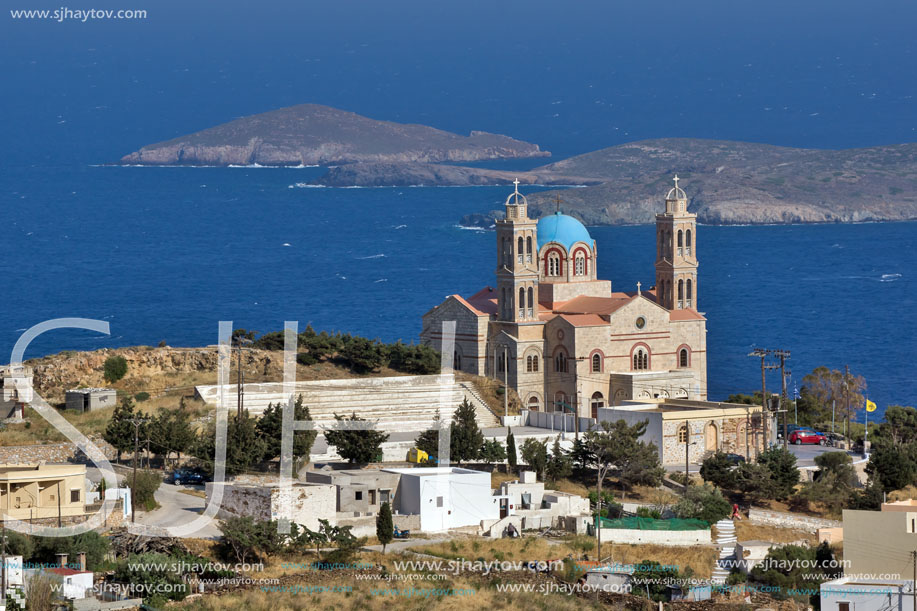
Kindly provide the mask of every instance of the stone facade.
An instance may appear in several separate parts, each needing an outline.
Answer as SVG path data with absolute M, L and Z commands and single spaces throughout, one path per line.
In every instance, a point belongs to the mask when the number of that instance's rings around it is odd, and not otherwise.
M 421 340 L 443 352 L 443 324 L 455 321 L 454 369 L 502 380 L 517 390 L 525 408 L 541 411 L 574 411 L 581 416 L 596 417 L 597 409 L 635 399 L 673 398 L 706 399 L 706 319 L 697 309 L 696 218 L 686 210 L 686 194 L 676 186 L 666 197 L 665 210 L 657 218 L 657 287 L 629 292 L 613 292 L 611 281 L 598 279 L 596 245 L 581 222 L 559 213 L 535 221 L 527 217 L 527 203 L 518 190 L 507 198 L 505 218 L 497 222 L 496 288 L 486 287 L 467 299 L 454 294 L 424 315 Z
M 319 527 L 319 519 L 326 519 L 333 523 L 336 515 L 335 508 L 336 488 L 329 484 L 294 484 L 287 495 L 279 485 L 254 485 L 225 483 L 219 517 L 242 516 L 249 516 L 262 521 L 279 520 L 282 516 L 282 508 L 284 501 L 291 506 L 291 520 L 316 531 Z M 209 503 L 213 493 L 214 484 L 210 481 L 206 486 L 207 502 Z
M 90 465 L 92 461 L 74 443 L 58 443 L 56 444 L 41 444 L 18 446 L 0 446 L 0 464 L 35 463 L 45 462 L 50 463 L 60 463 L 71 462 Z M 109 460 L 114 460 L 117 453 L 112 446 L 100 438 L 89 439 L 98 447 Z

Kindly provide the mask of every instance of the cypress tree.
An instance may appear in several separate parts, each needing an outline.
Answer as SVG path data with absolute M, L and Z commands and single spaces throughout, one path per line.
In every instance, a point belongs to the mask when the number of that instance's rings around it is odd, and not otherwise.
M 517 467 L 517 452 L 514 437 L 510 428 L 508 431 L 506 444 L 507 460 L 511 472 L 515 472 Z
M 383 553 L 384 555 L 387 544 L 393 540 L 394 536 L 394 530 L 393 519 L 389 503 L 385 502 L 381 507 L 376 522 L 376 530 L 377 538 L 383 546 Z

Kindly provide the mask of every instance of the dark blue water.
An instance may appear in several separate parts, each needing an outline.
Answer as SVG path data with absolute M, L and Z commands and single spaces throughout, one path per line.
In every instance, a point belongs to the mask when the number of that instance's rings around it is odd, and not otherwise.
M 389 339 L 417 337 L 421 314 L 451 292 L 469 293 L 492 281 L 492 235 L 457 229 L 454 221 L 469 212 L 492 210 L 504 197 L 503 189 L 289 189 L 312 174 L 312 170 L 94 168 L 144 145 L 255 112 L 303 102 L 325 103 L 382 119 L 424 123 L 452 131 L 489 130 L 533 141 L 562 157 L 641 138 L 687 136 L 757 141 L 784 145 L 838 148 L 913 141 L 917 127 L 914 24 L 917 5 L 897 0 L 874 7 L 851 1 L 738 3 L 716 0 L 698 5 L 664 1 L 634 3 L 580 2 L 352 2 L 192 3 L 164 0 L 148 4 L 149 18 L 138 22 L 59 23 L 15 21 L 0 12 L 0 67 L 5 79 L 0 114 L 0 224 L 3 228 L 4 307 L 0 311 L 0 354 L 10 349 L 20 330 L 53 316 L 83 316 L 110 320 L 112 338 L 62 332 L 38 341 L 32 354 L 164 341 L 177 345 L 213 343 L 220 318 L 261 331 L 276 329 L 287 319 Z M 795 378 L 820 365 L 850 368 L 865 377 L 877 403 L 914 403 L 907 391 L 916 359 L 913 254 L 917 223 L 810 227 L 702 228 L 697 239 L 701 257 L 700 304 L 709 317 L 710 395 L 715 398 L 759 386 L 757 363 L 745 356 L 753 344 L 791 349 Z M 650 227 L 596 228 L 602 274 L 622 289 L 652 282 L 653 236 Z M 102 0 L 70 8 L 126 8 L 123 4 Z M 48 1 L 29 0 L 21 8 L 56 7 Z

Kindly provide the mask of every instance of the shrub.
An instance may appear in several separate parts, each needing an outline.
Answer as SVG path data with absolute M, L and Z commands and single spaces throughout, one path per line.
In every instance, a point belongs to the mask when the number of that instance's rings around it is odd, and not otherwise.
M 310 352 L 302 352 L 298 353 L 296 357 L 297 363 L 303 366 L 311 366 L 319 363 L 319 359 Z
M 104 362 L 103 369 L 104 379 L 109 382 L 116 382 L 120 380 L 126 375 L 128 368 L 127 360 L 123 356 L 117 355 L 108 357 Z
M 143 391 L 134 395 L 135 400 L 139 402 L 143 402 L 149 400 L 151 395 L 147 392 Z
M 155 472 L 147 470 L 138 470 L 135 483 L 131 477 L 129 480 L 134 486 L 131 492 L 132 505 L 136 509 L 140 509 L 149 511 L 156 508 L 157 504 L 154 497 L 155 492 L 157 491 L 162 481 L 161 477 Z
M 662 516 L 660 511 L 654 508 L 644 507 L 646 506 L 642 506 L 637 508 L 636 516 L 639 517 L 644 518 L 661 519 Z
M 731 507 L 729 503 L 723 496 L 720 491 L 708 483 L 701 486 L 689 486 L 685 495 L 672 509 L 678 518 L 689 519 L 699 519 L 712 524 L 731 515 Z
M 730 489 L 734 487 L 735 481 L 734 466 L 725 453 L 718 451 L 703 461 L 700 470 L 700 475 L 704 480 L 724 489 Z

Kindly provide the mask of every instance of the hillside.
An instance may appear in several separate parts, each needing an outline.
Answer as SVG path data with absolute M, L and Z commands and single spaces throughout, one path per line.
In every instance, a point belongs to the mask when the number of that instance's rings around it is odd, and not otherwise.
M 421 125 L 374 120 L 354 113 L 315 104 L 303 104 L 240 118 L 205 130 L 146 146 L 123 157 L 119 163 L 134 165 L 248 165 L 253 164 L 278 166 L 321 165 L 363 162 L 405 163 L 410 162 L 464 162 L 508 158 L 550 156 L 536 145 L 500 135 L 477 131 L 464 136 Z
M 555 211 L 554 195 L 562 197 L 562 210 L 592 225 L 651 223 L 674 176 L 677 172 L 689 197 L 689 209 L 697 213 L 700 222 L 710 224 L 758 224 L 884 221 L 917 219 L 917 143 L 844 150 L 801 149 L 740 142 L 693 139 L 657 139 L 618 145 L 537 168 L 532 172 L 584 176 L 603 180 L 601 184 L 580 189 L 535 193 L 528 198 L 533 214 L 541 215 Z

